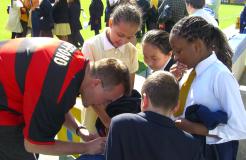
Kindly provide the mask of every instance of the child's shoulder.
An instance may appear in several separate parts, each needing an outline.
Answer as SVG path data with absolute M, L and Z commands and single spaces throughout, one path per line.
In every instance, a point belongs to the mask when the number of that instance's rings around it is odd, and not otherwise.
M 135 122 L 137 118 L 138 119 L 139 116 L 137 114 L 133 113 L 121 113 L 123 114 L 116 115 L 116 116 L 112 118 L 112 123 L 119 125 L 119 124 L 123 125 L 127 124 L 126 125 L 130 123 L 132 124 L 134 120 Z
M 94 43 L 94 45 L 100 43 L 102 43 L 104 39 L 103 37 L 104 37 L 103 33 L 99 33 L 101 34 L 96 35 L 92 37 L 91 37 L 84 42 L 85 43 L 93 45 Z
M 127 49 L 129 49 L 131 54 L 133 53 L 131 52 L 137 53 L 137 49 L 136 46 L 135 46 L 130 42 L 126 44 L 123 46 Z

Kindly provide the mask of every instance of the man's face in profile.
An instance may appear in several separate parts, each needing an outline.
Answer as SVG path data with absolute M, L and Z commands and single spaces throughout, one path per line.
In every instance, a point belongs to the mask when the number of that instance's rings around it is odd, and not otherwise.
M 91 82 L 95 84 L 93 84 L 89 85 L 92 87 L 88 87 L 84 88 L 82 94 L 81 92 L 82 98 L 82 104 L 85 106 L 83 107 L 87 107 L 91 105 L 107 105 L 112 102 L 123 96 L 124 92 L 124 88 L 122 84 L 117 85 L 111 88 L 104 88 L 102 84 L 101 80 L 100 80 L 96 82 Z

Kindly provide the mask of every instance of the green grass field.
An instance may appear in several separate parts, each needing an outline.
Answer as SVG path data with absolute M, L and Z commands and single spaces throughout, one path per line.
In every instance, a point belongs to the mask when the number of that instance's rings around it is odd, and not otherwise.
M 226 28 L 231 25 L 236 23 L 236 18 L 240 16 L 241 11 L 243 10 L 243 6 L 239 5 L 228 5 L 225 4 L 221 5 L 221 6 L 219 10 L 219 23 L 220 21 L 219 27 L 222 29 Z
M 236 22 L 237 17 L 239 17 L 241 10 L 242 12 L 243 6 L 241 5 L 230 5 L 222 4 L 220 8 L 219 13 L 220 28 L 223 29 L 232 25 L 233 24 L 237 23 Z M 6 11 L 7 6 L 10 4 L 10 0 L 0 0 L 0 41 L 10 39 L 11 35 L 11 33 L 5 29 L 5 27 L 8 17 L 8 15 Z M 82 16 L 80 17 L 81 21 L 82 24 L 88 22 L 89 18 L 89 9 L 90 1 L 88 0 L 81 0 L 81 5 L 83 9 L 84 9 L 87 16 L 87 18 L 85 18 Z M 81 30 L 82 36 L 83 36 L 85 40 L 93 36 L 94 36 L 94 31 L 93 33 L 90 29 L 90 26 L 88 26 L 88 28 Z M 141 53 L 142 52 L 141 49 L 140 45 L 138 42 L 137 47 L 139 51 L 139 54 L 138 59 L 139 57 L 140 67 L 139 72 L 141 72 L 145 67 L 146 66 L 142 63 L 143 61 L 143 57 Z M 105 26 L 104 19 L 104 15 L 102 18 L 102 28 L 106 27 Z M 106 0 L 103 0 L 104 6 L 105 7 Z

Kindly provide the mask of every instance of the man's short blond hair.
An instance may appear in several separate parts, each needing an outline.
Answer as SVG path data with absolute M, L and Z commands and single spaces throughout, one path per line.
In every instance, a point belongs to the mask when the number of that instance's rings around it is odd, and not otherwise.
M 121 61 L 117 59 L 111 58 L 106 58 L 99 60 L 94 63 L 92 71 L 92 76 L 101 79 L 103 86 L 106 89 L 110 89 L 117 85 L 122 84 L 124 88 L 125 92 L 124 91 L 125 95 L 128 95 L 130 91 L 130 74 L 128 69 L 126 65 Z

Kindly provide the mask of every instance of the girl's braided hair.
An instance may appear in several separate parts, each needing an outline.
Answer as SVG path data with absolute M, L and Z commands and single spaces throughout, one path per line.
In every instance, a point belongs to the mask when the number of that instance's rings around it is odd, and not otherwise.
M 232 59 L 233 53 L 228 43 L 226 38 L 223 33 L 219 28 L 215 27 L 211 24 L 210 24 L 204 19 L 200 17 L 192 16 L 190 17 L 186 17 L 177 22 L 172 29 L 171 34 L 174 35 L 180 36 L 190 42 L 192 42 L 197 39 L 201 39 L 203 41 L 207 48 L 209 52 L 210 52 L 214 51 L 219 60 L 231 71 L 232 65 Z

